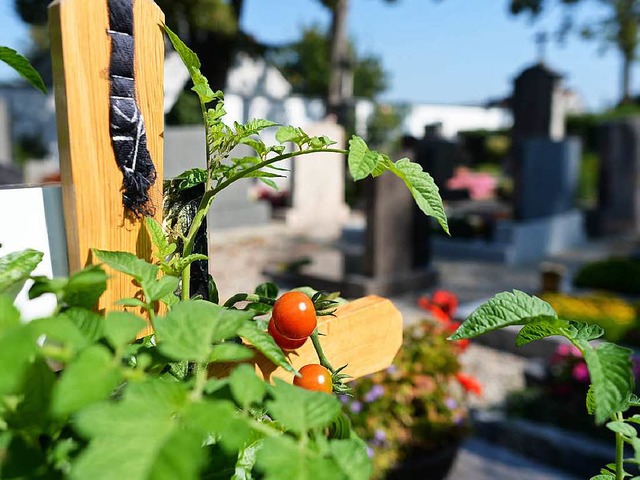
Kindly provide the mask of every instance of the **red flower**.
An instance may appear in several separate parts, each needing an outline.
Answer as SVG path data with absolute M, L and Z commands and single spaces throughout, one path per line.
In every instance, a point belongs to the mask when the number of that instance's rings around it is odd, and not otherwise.
M 425 310 L 430 313 L 433 318 L 439 322 L 445 325 L 449 323 L 451 319 L 449 315 L 442 310 L 439 306 L 433 303 L 426 297 L 421 297 L 418 301 L 418 305 Z
M 443 290 L 439 290 L 434 292 L 430 301 L 440 307 L 443 311 L 451 317 L 453 317 L 458 307 L 458 303 L 457 296 L 451 292 Z
M 470 375 L 466 375 L 460 372 L 456 373 L 456 374 L 456 379 L 465 391 L 479 396 L 483 394 L 482 393 L 483 388 L 479 381 L 474 377 Z

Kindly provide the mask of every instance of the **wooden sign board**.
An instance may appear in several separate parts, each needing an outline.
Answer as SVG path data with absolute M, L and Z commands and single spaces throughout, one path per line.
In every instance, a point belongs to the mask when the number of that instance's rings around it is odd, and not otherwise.
M 142 218 L 136 218 L 124 210 L 121 193 L 122 175 L 116 163 L 110 138 L 109 101 L 109 71 L 111 46 L 107 0 L 57 0 L 49 6 L 49 20 L 63 199 L 70 271 L 76 271 L 91 262 L 90 248 L 132 252 L 145 259 L 150 259 L 151 247 Z M 150 192 L 157 220 L 162 221 L 163 142 L 164 114 L 163 110 L 164 42 L 162 27 L 164 15 L 152 0 L 134 0 L 135 73 L 137 100 L 145 121 L 148 148 L 157 172 L 157 179 Z M 135 296 L 138 290 L 129 277 L 109 270 L 110 277 L 108 290 L 100 301 L 100 308 L 113 309 L 115 300 Z

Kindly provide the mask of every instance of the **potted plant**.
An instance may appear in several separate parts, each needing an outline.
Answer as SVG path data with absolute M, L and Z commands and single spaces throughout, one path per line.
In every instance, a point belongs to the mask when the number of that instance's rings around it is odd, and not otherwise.
M 419 305 L 429 312 L 431 316 L 405 329 L 403 345 L 392 366 L 386 370 L 358 380 L 354 384 L 354 397 L 341 397 L 350 415 L 354 430 L 369 444 L 369 454 L 373 456 L 374 478 L 427 478 L 444 478 L 452 465 L 461 441 L 470 431 L 467 403 L 468 394 L 481 395 L 481 386 L 474 378 L 461 372 L 459 356 L 468 346 L 468 342 L 452 342 L 447 339 L 459 324 L 451 319 L 457 305 L 455 295 L 440 291 L 430 298 L 424 297 L 419 300 Z

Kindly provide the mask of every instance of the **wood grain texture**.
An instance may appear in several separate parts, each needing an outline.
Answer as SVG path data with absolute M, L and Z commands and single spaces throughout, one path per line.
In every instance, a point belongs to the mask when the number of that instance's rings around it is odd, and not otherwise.
M 133 252 L 142 258 L 150 259 L 151 247 L 142 219 L 137 219 L 126 213 L 122 204 L 121 191 L 122 175 L 116 164 L 109 134 L 109 78 L 110 44 L 107 0 L 57 0 L 49 6 L 49 26 L 51 34 L 52 60 L 61 174 L 70 272 L 80 269 L 91 262 L 90 248 Z M 135 70 L 137 100 L 145 120 L 148 148 L 157 172 L 157 180 L 149 193 L 156 208 L 156 219 L 161 222 L 162 208 L 163 149 L 163 87 L 164 40 L 161 26 L 165 16 L 152 0 L 134 0 Z M 118 307 L 113 304 L 117 299 L 135 296 L 138 291 L 131 278 L 110 270 L 110 278 L 107 291 L 100 300 L 99 308 L 110 310 Z
M 402 343 L 403 322 L 401 313 L 390 300 L 372 295 L 355 300 L 339 308 L 335 313 L 335 317 L 319 317 L 318 331 L 325 336 L 319 337 L 325 354 L 335 369 L 348 364 L 344 372 L 354 378 L 358 378 L 386 368 L 391 364 Z M 251 363 L 255 364 L 257 373 L 267 381 L 278 377 L 290 383 L 294 375 L 277 366 L 258 352 Z M 287 355 L 294 368 L 298 369 L 307 364 L 319 362 L 311 341 L 309 339 L 301 348 Z M 213 364 L 210 368 L 210 374 L 216 376 L 224 376 L 231 370 L 229 365 Z

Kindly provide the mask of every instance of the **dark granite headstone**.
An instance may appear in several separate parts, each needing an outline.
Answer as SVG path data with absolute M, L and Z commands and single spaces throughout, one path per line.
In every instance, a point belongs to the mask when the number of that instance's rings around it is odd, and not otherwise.
M 554 141 L 540 138 L 520 139 L 514 150 L 515 166 L 514 212 L 516 220 L 526 220 L 547 217 L 567 212 L 574 207 L 579 175 L 581 152 L 581 145 L 579 139 L 573 138 L 562 141 Z
M 24 178 L 21 170 L 14 166 L 10 165 L 4 165 L 0 164 L 0 185 L 16 185 L 24 183 Z
M 443 189 L 447 180 L 454 176 L 455 169 L 458 165 L 457 147 L 455 143 L 443 138 L 440 133 L 439 124 L 425 125 L 425 135 L 418 143 L 416 147 L 415 159 L 416 163 L 420 164 L 434 179 L 439 188 Z
M 640 233 L 640 117 L 633 117 L 609 122 L 600 126 L 599 133 L 600 171 L 599 178 L 599 210 L 598 214 L 601 233 Z

